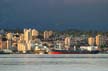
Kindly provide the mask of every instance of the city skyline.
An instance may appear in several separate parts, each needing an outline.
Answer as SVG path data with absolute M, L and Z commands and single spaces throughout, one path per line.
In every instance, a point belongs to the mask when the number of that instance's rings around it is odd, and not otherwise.
M 75 34 L 64 33 L 66 32 L 61 33 L 57 33 L 50 30 L 51 31 L 47 31 L 41 32 L 35 29 L 31 29 L 32 28 L 28 29 L 23 29 L 23 32 L 15 32 L 17 33 L 7 32 L 5 33 L 0 35 L 0 53 L 27 53 L 46 54 L 53 54 L 53 50 L 54 50 L 54 54 L 56 54 L 55 49 L 56 50 L 60 50 L 60 53 L 57 52 L 57 54 L 60 54 L 61 54 L 61 53 L 63 49 L 63 52 L 62 54 L 66 54 L 71 53 L 77 54 L 82 53 L 86 54 L 85 51 L 85 50 L 88 51 L 87 54 L 89 53 L 91 54 L 93 50 L 93 53 L 97 52 L 96 53 L 107 50 L 108 45 L 107 40 L 108 42 L 108 35 L 106 34 L 102 35 L 104 34 L 99 35 L 101 34 L 95 34 L 95 36 L 87 35 L 89 34 L 83 34 L 77 35 L 74 33 Z M 80 52 L 76 50 L 84 51 L 85 52 Z M 64 52 L 65 49 L 66 52 Z M 68 50 L 69 52 L 66 51 Z M 102 50 L 103 49 L 105 50 Z
M 61 1 L 55 0 L 40 0 L 42 1 L 36 0 L 29 0 L 24 1 L 16 0 L 1 0 L 0 3 L 0 28 L 34 28 L 45 30 L 46 29 L 55 29 L 60 30 L 73 29 L 90 30 L 98 30 L 107 31 L 108 29 L 107 27 L 108 23 L 108 11 L 107 9 L 108 5 L 108 1 L 106 0 L 59 0 Z

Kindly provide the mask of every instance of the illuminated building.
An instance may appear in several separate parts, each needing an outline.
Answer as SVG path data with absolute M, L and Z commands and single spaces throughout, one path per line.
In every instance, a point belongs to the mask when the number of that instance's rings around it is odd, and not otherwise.
M 44 39 L 49 39 L 53 34 L 53 32 L 51 31 L 44 31 Z
M 64 42 L 65 44 L 65 48 L 68 49 L 70 48 L 71 42 L 71 38 L 70 37 L 66 37 Z
M 31 40 L 32 40 L 32 30 L 30 29 L 24 29 L 24 39 L 27 43 L 28 42 Z
M 17 48 L 18 52 L 26 53 L 27 49 L 27 46 L 25 42 L 24 41 L 20 42 L 22 41 L 18 41 L 18 47 Z
M 10 40 L 12 39 L 13 35 L 12 33 L 7 33 L 7 39 Z
M 32 32 L 32 36 L 36 36 L 36 38 L 39 34 L 39 32 L 35 29 L 33 29 Z
M 95 38 L 91 37 L 89 37 L 88 39 L 88 43 L 91 47 L 92 46 L 95 44 Z
M 103 39 L 102 35 L 97 35 L 96 38 L 96 45 L 99 46 L 103 45 L 104 41 L 103 43 Z

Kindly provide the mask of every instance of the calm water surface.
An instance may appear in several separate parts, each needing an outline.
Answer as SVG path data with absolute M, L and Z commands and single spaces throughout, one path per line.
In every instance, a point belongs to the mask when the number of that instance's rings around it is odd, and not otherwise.
M 108 71 L 108 54 L 103 54 L 89 55 L 91 54 L 87 55 L 43 55 L 27 54 L 12 54 L 10 55 L 0 55 L 0 71 Z

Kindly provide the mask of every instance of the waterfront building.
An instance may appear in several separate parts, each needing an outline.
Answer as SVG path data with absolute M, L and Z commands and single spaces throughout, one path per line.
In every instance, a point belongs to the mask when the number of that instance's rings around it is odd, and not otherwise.
M 12 46 L 13 48 L 17 48 L 17 41 L 12 41 Z
M 80 46 L 80 49 L 83 50 L 91 51 L 98 50 L 98 46 Z
M 7 33 L 6 36 L 8 40 L 11 40 L 13 36 L 13 34 L 11 33 Z
M 27 51 L 30 51 L 32 46 L 32 41 L 30 40 L 27 44 Z
M 53 31 L 49 31 L 49 37 L 53 35 Z
M 19 34 L 14 34 L 12 40 L 17 42 L 19 39 Z
M 20 34 L 20 40 L 24 40 L 24 34 Z
M 56 41 L 56 43 L 54 45 L 56 49 L 64 49 L 64 41 L 58 41 L 60 40 Z
M 53 32 L 51 31 L 44 31 L 44 39 L 46 40 L 50 38 L 53 34 Z
M 27 49 L 27 44 L 23 41 L 18 41 L 18 47 L 17 48 L 18 52 L 26 53 Z
M 0 38 L 0 50 L 5 49 L 7 49 L 7 39 L 6 38 L 2 38 L 1 40 Z
M 103 45 L 104 43 L 102 35 L 97 35 L 96 38 L 96 45 L 99 46 Z
M 35 29 L 33 29 L 32 32 L 32 40 L 38 39 L 36 38 L 39 36 L 39 32 Z
M 12 46 L 12 41 L 11 40 L 7 40 L 7 49 L 10 49 Z
M 67 48 L 67 51 L 70 47 L 71 43 L 71 38 L 70 37 L 66 37 L 64 42 L 66 50 Z
M 24 39 L 27 43 L 28 42 L 31 40 L 32 40 L 32 30 L 30 29 L 24 29 Z
M 89 37 L 88 40 L 88 44 L 91 46 L 95 45 L 95 38 L 93 37 Z
M 33 29 L 32 32 L 32 36 L 36 36 L 36 38 L 39 34 L 39 32 L 35 29 Z

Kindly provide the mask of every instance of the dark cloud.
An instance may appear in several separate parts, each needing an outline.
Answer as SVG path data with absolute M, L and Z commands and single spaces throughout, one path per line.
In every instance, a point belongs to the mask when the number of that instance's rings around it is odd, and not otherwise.
M 26 27 L 30 27 L 42 29 L 67 29 L 71 28 L 82 29 L 89 29 L 108 30 L 107 26 L 108 24 L 108 0 L 0 0 L 0 27 L 10 27 L 8 28 L 19 27 L 23 28 Z

